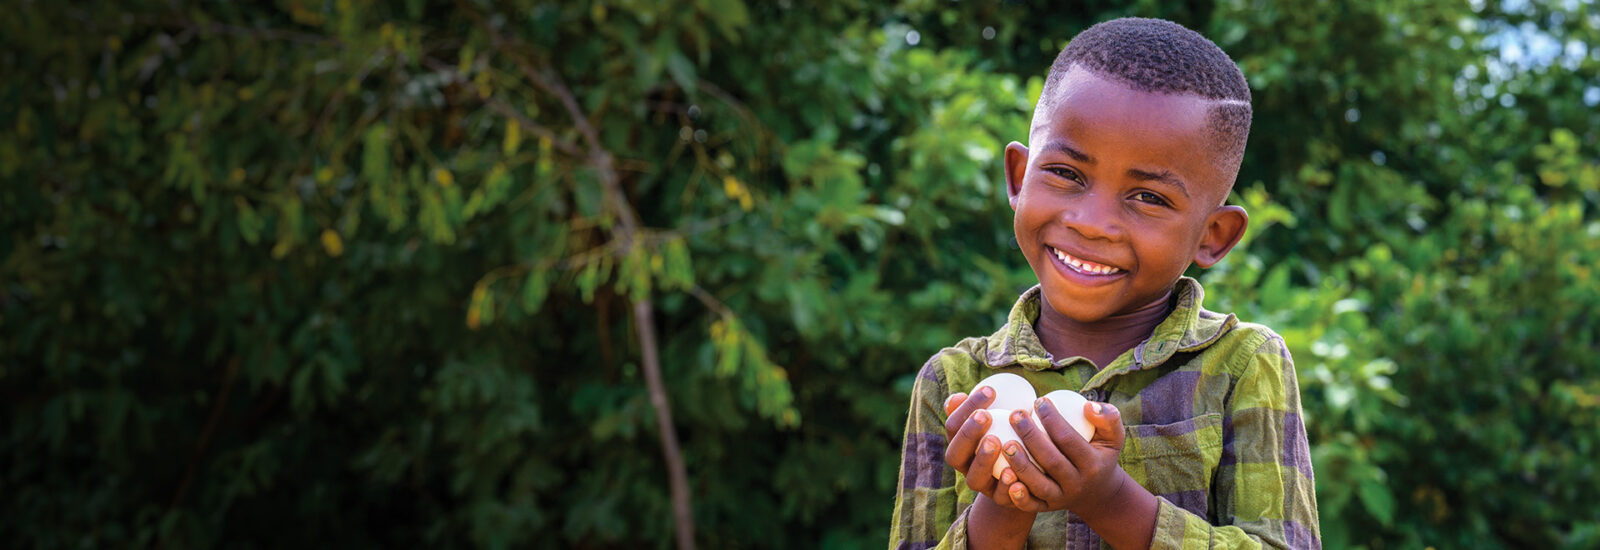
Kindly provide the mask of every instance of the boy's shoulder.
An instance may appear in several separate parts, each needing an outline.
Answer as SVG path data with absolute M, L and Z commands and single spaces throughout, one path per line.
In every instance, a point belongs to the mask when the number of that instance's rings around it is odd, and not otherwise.
M 964 391 L 977 383 L 979 376 L 985 369 L 990 337 L 966 337 L 955 344 L 941 349 L 930 357 L 924 364 L 918 374 L 918 378 L 934 382 L 941 388 L 947 388 L 951 391 Z
M 1204 291 L 1199 282 L 1189 277 L 1181 277 L 1175 287 L 1175 306 L 1167 318 L 1155 330 L 1150 339 L 1135 349 L 1136 370 L 1143 367 L 1178 362 L 1207 374 L 1226 374 L 1237 378 L 1254 364 L 1288 362 L 1289 350 L 1282 337 L 1267 325 L 1241 320 L 1235 313 L 1214 311 L 1204 308 Z
M 1266 325 L 1252 322 L 1238 321 L 1205 350 L 1217 367 L 1235 377 L 1241 376 L 1248 369 L 1262 361 L 1290 363 L 1290 352 L 1282 336 Z

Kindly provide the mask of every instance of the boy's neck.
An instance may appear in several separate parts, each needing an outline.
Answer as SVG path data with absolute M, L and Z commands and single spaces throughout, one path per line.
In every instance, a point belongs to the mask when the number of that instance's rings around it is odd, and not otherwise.
M 1170 290 L 1164 296 L 1134 311 L 1087 323 L 1075 321 L 1055 311 L 1041 293 L 1041 313 L 1034 329 L 1042 345 L 1054 360 L 1081 355 L 1093 362 L 1097 369 L 1102 369 L 1124 352 L 1136 346 L 1150 337 L 1154 329 L 1172 311 Z

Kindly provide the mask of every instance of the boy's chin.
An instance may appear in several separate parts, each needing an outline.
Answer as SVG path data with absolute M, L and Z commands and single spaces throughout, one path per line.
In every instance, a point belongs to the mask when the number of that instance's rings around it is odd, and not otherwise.
M 1056 317 L 1078 323 L 1091 323 L 1103 320 L 1115 314 L 1119 305 L 1105 302 L 1105 300 L 1088 297 L 1076 296 L 1060 290 L 1053 292 L 1047 287 L 1042 289 L 1045 302 L 1040 310 L 1053 313 Z

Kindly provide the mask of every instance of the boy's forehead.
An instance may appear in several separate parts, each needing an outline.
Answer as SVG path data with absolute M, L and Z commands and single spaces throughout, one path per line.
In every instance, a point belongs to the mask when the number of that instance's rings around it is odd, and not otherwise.
M 1035 110 L 1031 130 L 1037 130 L 1042 123 L 1064 116 L 1110 115 L 1146 126 L 1168 127 L 1168 129 L 1201 127 L 1206 124 L 1209 111 L 1218 101 L 1191 94 L 1174 94 L 1142 91 L 1116 79 L 1076 66 L 1064 73 L 1057 84 L 1041 96 Z
M 1223 186 L 1218 170 L 1216 133 L 1211 129 L 1211 110 L 1221 102 L 1195 95 L 1158 93 L 1138 90 L 1116 79 L 1079 67 L 1073 67 L 1063 74 L 1060 81 L 1040 98 L 1033 117 L 1029 136 L 1030 148 L 1052 146 L 1054 142 L 1078 142 L 1084 136 L 1074 136 L 1072 129 L 1110 139 L 1106 142 L 1160 150 L 1162 162 L 1187 163 L 1193 184 L 1208 187 Z

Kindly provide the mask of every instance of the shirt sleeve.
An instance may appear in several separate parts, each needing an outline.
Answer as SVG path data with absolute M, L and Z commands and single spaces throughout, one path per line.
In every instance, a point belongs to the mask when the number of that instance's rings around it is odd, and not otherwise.
M 1271 332 L 1239 372 L 1224 417 L 1224 449 L 1211 494 L 1217 525 L 1162 498 L 1158 499 L 1158 517 L 1151 548 L 1166 549 L 1237 548 L 1321 548 L 1313 475 L 1294 365 L 1282 338 Z
M 964 511 L 957 506 L 957 473 L 944 463 L 944 453 L 946 444 L 943 403 L 948 394 L 940 356 L 936 355 L 922 367 L 914 383 L 902 449 L 902 461 L 896 493 L 889 544 L 890 550 L 923 550 L 931 548 L 965 549 L 966 545 Z

